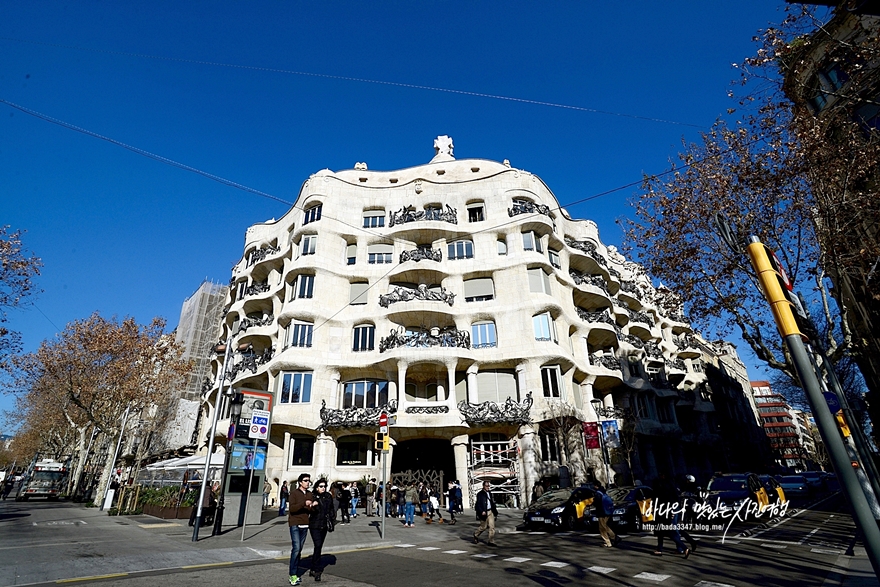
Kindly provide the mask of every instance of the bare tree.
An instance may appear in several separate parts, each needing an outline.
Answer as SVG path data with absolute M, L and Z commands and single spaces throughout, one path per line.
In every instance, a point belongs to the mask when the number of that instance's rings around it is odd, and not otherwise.
M 22 306 L 28 297 L 38 293 L 32 279 L 39 274 L 42 263 L 38 257 L 28 254 L 23 247 L 21 237 L 22 231 L 9 232 L 9 226 L 0 226 L 0 367 L 5 367 L 10 355 L 20 350 L 20 334 L 7 329 L 4 325 L 8 320 L 8 309 Z

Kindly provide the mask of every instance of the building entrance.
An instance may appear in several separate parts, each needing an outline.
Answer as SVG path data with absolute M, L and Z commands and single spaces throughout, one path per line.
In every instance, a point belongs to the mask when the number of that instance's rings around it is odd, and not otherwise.
M 417 439 L 398 443 L 394 448 L 393 457 L 391 462 L 390 481 L 396 485 L 407 484 L 411 481 L 427 483 L 435 488 L 442 494 L 446 489 L 447 482 L 455 479 L 455 466 L 453 449 L 449 440 L 437 439 Z

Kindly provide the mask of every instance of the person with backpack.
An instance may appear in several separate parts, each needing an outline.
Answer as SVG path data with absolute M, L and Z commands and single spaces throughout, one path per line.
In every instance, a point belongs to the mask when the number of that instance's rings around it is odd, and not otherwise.
M 455 495 L 455 485 L 454 481 L 448 481 L 448 488 L 446 493 L 447 499 L 447 510 L 450 516 L 449 524 L 453 525 L 456 523 L 455 512 L 456 514 L 457 505 Z
M 604 542 L 603 547 L 610 548 L 618 544 L 622 540 L 608 527 L 608 519 L 612 515 L 614 508 L 614 504 L 612 498 L 605 492 L 605 488 L 598 484 L 594 491 L 594 501 L 596 517 L 598 518 L 599 532 Z
M 375 494 L 377 490 L 376 479 L 372 477 L 366 487 L 366 517 L 373 517 L 375 513 Z

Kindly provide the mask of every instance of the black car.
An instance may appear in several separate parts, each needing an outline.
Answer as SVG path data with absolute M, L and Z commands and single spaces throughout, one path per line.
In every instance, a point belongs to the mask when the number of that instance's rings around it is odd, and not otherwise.
M 717 507 L 719 511 L 728 514 L 732 514 L 746 506 L 746 502 L 753 501 L 759 507 L 765 507 L 769 502 L 767 491 L 756 474 L 749 473 L 733 474 L 717 475 L 710 480 L 708 487 L 708 494 L 706 502 L 713 507 Z
M 576 487 L 578 488 L 552 489 L 544 492 L 542 496 L 529 506 L 524 515 L 524 523 L 528 526 L 534 528 L 571 530 L 580 525 L 588 518 L 594 497 L 593 489 L 586 487 Z
M 647 508 L 654 495 L 653 490 L 646 486 L 625 486 L 607 490 L 607 494 L 614 501 L 614 508 L 609 520 L 611 524 L 621 528 L 631 529 L 635 531 L 642 531 L 643 523 L 640 507 L 640 503 Z M 592 515 L 592 522 L 598 522 L 593 508 Z

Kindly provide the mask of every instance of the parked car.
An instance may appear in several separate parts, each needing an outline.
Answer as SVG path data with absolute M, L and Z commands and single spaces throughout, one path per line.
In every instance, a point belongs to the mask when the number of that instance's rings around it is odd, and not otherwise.
M 548 490 L 532 504 L 528 508 L 524 514 L 524 523 L 533 528 L 537 527 L 551 529 L 560 529 L 571 530 L 584 523 L 588 518 L 595 494 L 590 487 L 578 487 L 576 488 L 556 489 Z
M 775 478 L 768 475 L 759 475 L 760 480 L 764 486 L 767 492 L 770 505 L 771 504 L 783 504 L 787 502 L 787 500 L 784 489 Z
M 707 488 L 708 494 L 706 501 L 714 507 L 718 506 L 722 512 L 731 512 L 739 510 L 745 502 L 752 500 L 760 507 L 765 507 L 770 503 L 767 490 L 756 475 L 752 473 L 742 473 L 740 474 L 731 474 L 717 475 L 711 479 Z
M 804 477 L 811 491 L 815 494 L 825 493 L 826 489 L 824 475 L 822 471 L 807 471 L 799 474 Z
M 787 475 L 779 478 L 778 480 L 788 497 L 804 497 L 809 496 L 811 490 L 810 489 L 807 480 L 801 475 Z
M 641 507 L 648 508 L 653 497 L 653 490 L 646 486 L 625 486 L 607 490 L 614 503 L 614 509 L 609 522 L 619 527 L 641 532 L 643 524 Z M 598 522 L 594 509 L 591 516 L 591 521 Z
M 831 493 L 840 492 L 840 486 L 838 478 L 834 474 L 830 474 L 826 473 L 825 484 L 828 492 Z

